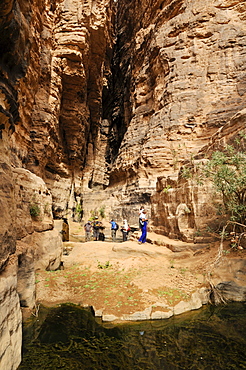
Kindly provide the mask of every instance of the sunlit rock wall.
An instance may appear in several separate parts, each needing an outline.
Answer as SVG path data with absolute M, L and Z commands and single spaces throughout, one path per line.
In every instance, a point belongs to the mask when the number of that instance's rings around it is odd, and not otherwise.
M 84 218 L 90 217 L 94 211 L 107 217 L 127 218 L 131 224 L 137 223 L 138 207 L 144 204 L 148 211 L 151 225 L 159 232 L 175 237 L 190 238 L 193 232 L 203 226 L 213 211 L 204 207 L 209 185 L 202 189 L 184 182 L 178 175 L 183 162 L 198 154 L 201 158 L 215 147 L 221 138 L 226 141 L 237 124 L 245 126 L 245 71 L 246 15 L 245 2 L 237 0 L 173 0 L 153 0 L 149 1 L 127 0 L 69 0 L 59 1 L 41 0 L 34 3 L 27 0 L 3 0 L 0 9 L 0 176 L 0 200 L 2 212 L 0 216 L 0 273 L 5 274 L 12 259 L 16 270 L 16 279 L 13 283 L 13 303 L 8 312 L 20 313 L 15 301 L 17 289 L 22 305 L 32 305 L 35 299 L 34 272 L 35 268 L 55 268 L 59 263 L 61 238 L 53 228 L 53 216 L 57 218 L 74 216 L 75 203 L 83 202 Z M 31 218 L 29 205 L 37 201 L 42 212 L 38 221 Z M 17 355 L 10 362 L 13 369 L 19 361 L 20 345 L 17 340 Z M 1 349 L 0 361 L 6 361 L 12 350 Z M 16 332 L 19 337 L 20 329 L 17 323 Z M 52 250 L 47 249 L 47 245 L 53 245 Z M 8 283 L 4 292 L 9 293 Z
M 1 272 L 0 279 L 0 350 L 0 368 L 13 370 L 17 369 L 20 363 L 21 359 L 22 324 L 22 318 L 19 299 L 16 289 L 17 281 L 17 270 L 15 264 L 9 264 L 4 271 Z
M 206 215 L 210 210 L 204 210 L 206 189 L 193 189 L 194 195 L 190 193 L 190 186 L 186 186 L 183 191 L 173 195 L 171 208 L 166 206 L 167 200 L 155 195 L 158 178 L 171 182 L 175 194 L 175 186 L 182 163 L 198 153 L 200 149 L 207 145 L 211 137 L 224 126 L 235 124 L 234 116 L 245 108 L 245 99 L 246 87 L 245 82 L 246 8 L 244 0 L 220 0 L 212 1 L 186 0 L 169 1 L 153 0 L 149 2 L 132 1 L 118 1 L 118 15 L 116 52 L 113 58 L 118 78 L 115 85 L 116 97 L 112 118 L 115 123 L 120 119 L 125 123 L 125 133 L 117 157 L 112 161 L 109 184 L 124 196 L 122 200 L 123 207 L 134 208 L 137 200 L 141 205 L 145 193 L 147 206 L 151 207 L 150 217 L 156 230 L 172 235 L 180 236 L 180 227 L 171 225 L 169 221 L 189 199 L 193 201 L 193 217 L 189 216 L 189 228 L 197 228 Z M 153 196 L 152 200 L 148 199 L 148 195 Z M 245 119 L 240 122 L 245 125 Z

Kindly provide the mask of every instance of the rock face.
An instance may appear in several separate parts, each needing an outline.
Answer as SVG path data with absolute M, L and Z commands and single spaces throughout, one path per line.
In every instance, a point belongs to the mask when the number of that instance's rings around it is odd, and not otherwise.
M 34 4 L 25 0 L 3 0 L 0 11 L 0 155 L 0 199 L 2 211 L 0 215 L 0 271 L 5 272 L 13 256 L 13 264 L 18 265 L 16 284 L 22 304 L 31 306 L 35 300 L 34 270 L 38 268 L 57 268 L 60 259 L 61 241 L 59 233 L 54 231 L 53 218 L 78 217 L 76 210 L 80 209 L 84 219 L 96 214 L 109 218 L 113 216 L 119 221 L 126 217 L 131 224 L 136 224 L 139 206 L 144 204 L 149 214 L 150 226 L 157 232 L 185 240 L 194 239 L 194 234 L 210 222 L 216 222 L 213 208 L 209 202 L 210 184 L 201 189 L 181 178 L 179 171 L 183 163 L 193 157 L 200 160 L 220 143 L 232 139 L 245 125 L 245 80 L 246 8 L 244 0 L 186 0 L 139 2 L 135 0 L 92 0 L 56 1 L 40 0 Z M 11 351 L 0 352 L 1 361 L 5 362 Z M 16 356 L 11 366 L 15 368 L 18 361 Z M 15 301 L 9 312 L 17 307 Z M 25 285 L 33 286 L 29 291 Z
M 2 369 L 14 369 L 18 368 L 21 358 L 22 323 L 22 317 L 20 309 L 20 304 L 18 295 L 16 291 L 17 279 L 17 275 L 16 266 L 10 265 L 1 273 L 0 286 L 0 330 L 1 334 L 0 349 L 0 365 Z
M 4 369 L 16 369 L 20 362 L 21 356 L 22 318 L 20 306 L 32 308 L 35 304 L 35 272 L 39 269 L 45 269 L 49 270 L 59 268 L 61 260 L 62 248 L 62 241 L 61 236 L 57 230 L 53 229 L 53 218 L 51 210 L 52 204 L 51 195 L 42 179 L 24 168 L 12 168 L 6 164 L 2 179 L 6 178 L 8 173 L 11 180 L 10 184 L 1 183 L 1 188 L 5 193 L 1 201 L 4 212 L 1 219 L 0 231 L 3 236 L 1 241 L 6 244 L 6 248 L 2 250 L 1 261 L 1 277 L 0 281 L 1 291 L 1 313 L 0 318 L 1 336 L 0 367 Z M 8 248 L 8 241 L 11 241 Z
M 54 1 L 42 0 L 34 4 L 24 0 L 6 0 L 1 4 L 0 15 L 0 29 L 1 33 L 0 48 L 0 135 L 1 172 L 0 191 L 1 212 L 0 239 L 0 270 L 3 275 L 9 273 L 9 264 L 15 265 L 16 273 L 11 286 L 1 275 L 1 307 L 7 308 L 0 318 L 1 333 L 0 368 L 16 369 L 20 361 L 21 338 L 20 309 L 17 293 L 22 306 L 34 307 L 35 299 L 35 281 L 34 274 L 36 269 L 55 269 L 59 267 L 62 248 L 61 234 L 53 227 L 53 217 L 71 216 L 81 195 L 80 180 L 89 146 L 92 163 L 96 151 L 102 112 L 102 91 L 106 81 L 103 76 L 108 73 L 111 55 L 113 27 L 111 20 L 113 16 L 113 1 Z
M 90 178 L 87 169 L 83 177 L 83 202 L 85 219 L 103 205 L 108 215 L 121 219 L 126 217 L 130 223 L 137 223 L 137 215 L 140 204 L 145 204 L 153 227 L 156 231 L 174 237 L 188 240 L 207 223 L 213 220 L 214 208 L 211 204 L 211 187 L 209 183 L 202 188 L 182 180 L 179 174 L 180 168 L 184 162 L 198 155 L 200 159 L 222 141 L 225 142 L 245 127 L 245 70 L 244 66 L 246 34 L 243 25 L 245 17 L 245 4 L 241 1 L 206 1 L 160 1 L 154 0 L 150 4 L 131 1 L 117 3 L 116 41 L 112 67 L 113 89 L 113 101 L 108 110 L 108 102 L 104 103 L 109 129 L 101 129 L 101 151 L 97 151 L 97 157 L 94 164 L 86 157 L 92 167 Z M 103 133 L 108 136 L 108 147 L 105 155 Z M 108 168 L 107 177 L 103 173 L 104 167 Z M 102 161 L 102 155 L 107 162 L 105 167 Z
M 242 1 L 195 1 L 156 1 L 151 1 L 151 7 L 148 3 L 126 2 L 119 2 L 118 31 L 118 46 L 115 62 L 119 63 L 119 73 L 121 77 L 117 86 L 117 91 L 120 96 L 118 114 L 123 115 L 126 131 L 116 159 L 113 164 L 110 176 L 110 185 L 115 186 L 124 177 L 126 186 L 126 202 L 136 204 L 136 193 L 133 189 L 142 194 L 150 194 L 154 196 L 151 201 L 151 218 L 158 230 L 167 234 L 179 236 L 184 226 L 178 226 L 175 218 L 176 226 L 168 220 L 178 213 L 182 204 L 186 204 L 190 209 L 192 217 L 187 220 L 187 228 L 193 228 L 198 222 L 197 229 L 205 213 L 209 214 L 209 209 L 204 209 L 203 204 L 207 202 L 204 196 L 206 190 L 191 189 L 190 184 L 183 184 L 183 188 L 178 176 L 181 163 L 195 155 L 208 143 L 210 138 L 219 130 L 222 138 L 227 139 L 225 130 L 220 130 L 225 126 L 233 128 L 236 116 L 239 130 L 245 126 L 245 116 L 239 113 L 245 108 L 245 70 L 244 66 L 246 34 L 243 25 L 245 17 L 245 6 Z M 171 186 L 170 201 L 160 193 L 167 185 Z M 131 35 L 125 30 L 131 29 Z
M 2 63 L 2 131 L 15 129 L 10 141 L 11 163 L 18 167 L 24 167 L 42 178 L 52 193 L 54 217 L 75 216 L 76 205 L 83 207 L 85 219 L 103 206 L 108 216 L 127 217 L 131 223 L 136 223 L 136 213 L 140 204 L 144 203 L 149 211 L 153 225 L 159 232 L 188 238 L 193 229 L 198 229 L 204 216 L 202 200 L 200 208 L 188 198 L 205 196 L 200 189 L 191 196 L 190 186 L 176 196 L 176 204 L 170 208 L 160 194 L 161 182 L 166 187 L 166 180 L 175 190 L 181 164 L 207 145 L 211 136 L 228 123 L 232 126 L 234 117 L 244 109 L 245 85 L 244 59 L 245 33 L 243 25 L 245 17 L 245 4 L 241 1 L 184 1 L 170 1 L 152 0 L 151 5 L 134 1 L 96 1 L 50 2 L 43 0 L 31 11 L 31 6 L 19 0 L 15 3 L 6 0 L 1 26 L 4 31 Z M 190 208 L 193 219 L 176 219 L 183 204 Z M 100 202 L 95 205 L 94 198 Z
M 54 229 L 52 211 L 52 200 L 51 195 L 42 179 L 27 170 L 17 168 L 13 170 L 16 184 L 15 189 L 17 208 L 16 230 L 17 234 L 16 254 L 18 259 L 18 284 L 17 289 L 20 299 L 21 305 L 27 307 L 33 307 L 35 303 L 35 273 L 38 269 L 55 270 L 59 268 L 61 260 L 62 250 L 62 238 L 58 231 Z

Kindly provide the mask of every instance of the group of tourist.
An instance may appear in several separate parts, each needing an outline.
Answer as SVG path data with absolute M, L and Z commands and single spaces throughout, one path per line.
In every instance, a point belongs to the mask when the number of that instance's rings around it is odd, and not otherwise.
M 84 225 L 85 235 L 85 241 L 90 241 L 92 232 L 93 232 L 93 237 L 95 241 L 101 240 L 102 242 L 105 238 L 105 236 L 103 232 L 103 231 L 105 227 L 103 226 L 102 222 L 98 220 L 98 217 L 95 217 L 93 221 L 89 221 Z
M 85 241 L 90 241 L 92 232 L 93 232 L 93 237 L 95 241 L 100 240 L 102 241 L 106 238 L 103 231 L 105 227 L 103 225 L 96 216 L 93 221 L 89 221 L 84 225 L 85 235 Z M 141 231 L 141 235 L 137 242 L 140 244 L 146 242 L 147 234 L 147 227 L 148 221 L 146 212 L 144 208 L 145 207 L 141 207 L 139 211 L 139 227 Z M 123 224 L 120 229 L 122 233 L 122 238 L 123 242 L 127 241 L 129 232 L 132 230 L 128 223 L 126 219 L 124 219 Z M 116 241 L 116 234 L 119 226 L 113 218 L 110 222 L 111 226 L 111 233 L 112 241 Z

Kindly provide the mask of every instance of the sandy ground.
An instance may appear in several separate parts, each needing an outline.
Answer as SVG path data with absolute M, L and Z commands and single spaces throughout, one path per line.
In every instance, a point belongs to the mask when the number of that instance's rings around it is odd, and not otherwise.
M 66 302 L 93 306 L 96 311 L 119 317 L 123 314 L 130 314 L 134 312 L 143 310 L 150 306 L 169 309 L 181 301 L 189 300 L 192 293 L 204 286 L 208 286 L 206 277 L 217 255 L 218 245 L 195 245 L 173 240 L 153 233 L 148 234 L 148 243 L 138 245 L 137 239 L 139 232 L 135 232 L 128 241 L 123 242 L 119 238 L 115 244 L 107 236 L 105 241 L 80 242 L 84 240 L 83 229 L 76 223 L 70 231 L 71 235 L 69 242 L 64 242 L 64 253 L 63 257 L 64 269 L 56 271 L 38 271 L 36 278 L 38 302 L 47 305 L 51 305 Z M 174 253 L 171 249 L 179 251 Z

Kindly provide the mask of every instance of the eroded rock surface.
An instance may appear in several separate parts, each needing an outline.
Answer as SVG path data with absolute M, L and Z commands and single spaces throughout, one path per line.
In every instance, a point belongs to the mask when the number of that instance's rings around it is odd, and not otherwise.
M 15 265 L 10 265 L 1 273 L 0 286 L 0 330 L 1 334 L 0 341 L 0 365 L 2 369 L 8 369 L 12 370 L 17 369 L 20 363 L 21 359 L 22 324 L 22 318 L 19 298 L 16 290 L 17 282 L 17 269 Z
M 201 161 L 222 143 L 230 142 L 245 126 L 245 80 L 246 9 L 244 0 L 177 0 L 173 1 L 153 0 L 149 2 L 101 0 L 52 1 L 42 0 L 35 3 L 23 0 L 3 0 L 0 11 L 0 155 L 0 201 L 2 211 L 0 215 L 0 273 L 5 274 L 12 259 L 17 271 L 7 316 L 14 310 L 17 317 L 20 312 L 15 300 L 18 289 L 22 304 L 32 305 L 35 300 L 34 273 L 35 268 L 57 268 L 60 259 L 61 235 L 54 228 L 53 217 L 60 219 L 64 217 L 86 220 L 96 214 L 109 220 L 112 216 L 119 222 L 126 217 L 131 224 L 137 225 L 139 205 L 144 203 L 149 215 L 149 227 L 161 234 L 191 242 L 209 242 L 209 235 L 200 236 L 196 233 L 207 225 L 219 223 L 211 202 L 210 184 L 206 183 L 202 189 L 180 177 L 180 167 L 192 157 Z M 17 340 L 15 351 L 3 349 L 0 354 L 1 364 L 10 361 L 13 370 L 18 366 L 20 345 Z M 39 204 L 40 216 L 30 217 L 30 206 Z M 2 280 L 4 294 L 9 295 L 9 284 Z

